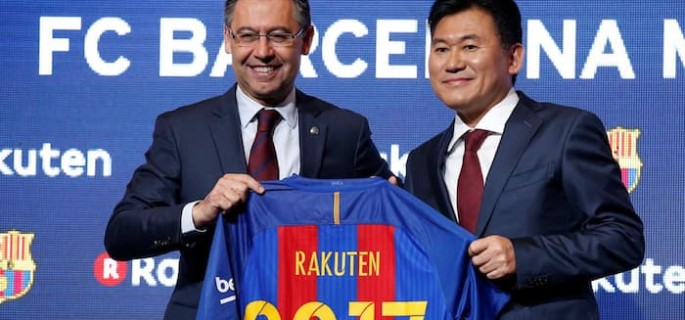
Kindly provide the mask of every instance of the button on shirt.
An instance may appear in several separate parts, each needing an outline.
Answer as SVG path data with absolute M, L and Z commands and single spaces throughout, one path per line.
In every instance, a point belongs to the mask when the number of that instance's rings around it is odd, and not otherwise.
M 506 123 L 518 102 L 519 98 L 514 89 L 512 88 L 504 99 L 489 110 L 479 122 L 475 128 L 471 128 L 464 123 L 458 115 L 455 116 L 455 120 L 453 136 L 448 146 L 443 175 L 446 186 L 448 190 L 452 207 L 458 222 L 457 205 L 457 183 L 460 171 L 462 166 L 464 153 L 464 144 L 463 135 L 468 131 L 475 129 L 482 129 L 492 132 L 485 140 L 482 146 L 477 152 L 482 173 L 484 183 L 486 183 L 487 176 L 503 134 Z
M 241 124 L 242 138 L 245 159 L 249 160 L 250 150 L 254 141 L 258 125 L 258 121 L 256 116 L 259 111 L 264 108 L 277 110 L 283 119 L 277 125 L 274 131 L 273 141 L 275 146 L 279 170 L 279 180 L 294 174 L 299 174 L 300 168 L 300 154 L 298 112 L 296 106 L 296 91 L 294 88 L 282 103 L 272 107 L 266 107 L 260 104 L 244 93 L 238 85 L 236 91 L 236 97 Z M 193 231 L 204 231 L 196 229 L 192 220 L 192 209 L 200 200 L 189 203 L 184 206 L 181 219 L 182 232 L 185 233 Z

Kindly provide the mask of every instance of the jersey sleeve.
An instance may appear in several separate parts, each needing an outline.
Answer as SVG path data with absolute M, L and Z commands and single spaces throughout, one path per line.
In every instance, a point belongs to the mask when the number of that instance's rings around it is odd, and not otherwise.
M 403 211 L 409 212 L 409 223 L 405 224 L 423 245 L 437 271 L 448 306 L 451 310 L 453 319 L 483 320 L 494 319 L 510 298 L 509 294 L 499 289 L 494 283 L 483 276 L 471 262 L 468 252 L 468 247 L 472 241 L 476 239 L 474 235 L 465 230 L 413 196 L 402 190 L 391 188 L 396 197 L 391 201 L 396 204 L 403 203 Z
M 220 215 L 218 219 L 210 252 L 208 264 L 202 290 L 196 319 L 239 320 L 240 318 L 233 275 L 230 262 L 230 248 L 228 244 L 228 238 L 226 235 L 226 227 L 222 216 Z
M 475 320 L 480 319 L 484 320 L 489 319 L 496 319 L 497 315 L 509 300 L 509 295 L 496 287 L 494 283 L 483 277 L 469 261 L 467 268 L 468 276 L 468 281 L 463 299 L 461 302 L 466 304 L 464 306 L 468 305 L 468 309 L 461 309 L 466 312 L 464 317 L 460 316 L 454 319 L 471 319 Z

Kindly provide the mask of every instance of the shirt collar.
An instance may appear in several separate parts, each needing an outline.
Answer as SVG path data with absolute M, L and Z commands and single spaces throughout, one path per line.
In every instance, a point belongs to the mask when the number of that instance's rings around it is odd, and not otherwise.
M 237 85 L 236 96 L 241 124 L 244 130 L 250 122 L 256 119 L 256 114 L 262 109 L 272 109 L 278 112 L 289 127 L 294 128 L 297 124 L 297 111 L 295 107 L 296 103 L 296 92 L 295 87 L 282 102 L 272 107 L 265 107 L 250 97 Z
M 505 125 L 519 101 L 519 97 L 513 87 L 512 87 L 505 98 L 490 109 L 478 123 L 474 129 L 481 129 L 486 130 L 498 135 L 502 135 L 504 131 Z M 472 129 L 463 122 L 459 116 L 455 113 L 454 129 L 452 138 L 447 149 L 448 153 L 452 152 L 455 145 L 464 134 Z

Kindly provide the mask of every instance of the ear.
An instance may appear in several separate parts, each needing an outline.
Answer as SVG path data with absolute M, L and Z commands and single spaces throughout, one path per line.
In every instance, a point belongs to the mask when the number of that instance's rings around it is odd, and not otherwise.
M 508 51 L 509 59 L 509 70 L 508 70 L 511 75 L 518 74 L 522 68 L 524 53 L 524 48 L 521 43 L 517 43 L 510 46 Z
M 228 25 L 224 25 L 224 48 L 226 53 L 230 55 L 231 53 L 231 38 L 230 34 L 229 27 Z
M 305 32 L 303 36 L 303 43 L 301 49 L 301 55 L 308 55 L 313 41 L 313 38 L 315 34 L 315 30 L 313 26 L 314 25 L 310 25 Z

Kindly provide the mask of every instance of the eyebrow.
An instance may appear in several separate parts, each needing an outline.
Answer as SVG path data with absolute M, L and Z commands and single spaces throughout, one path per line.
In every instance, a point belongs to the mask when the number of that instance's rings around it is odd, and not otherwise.
M 268 29 L 267 33 L 270 33 L 275 31 L 284 32 L 291 32 L 291 31 L 288 27 L 284 26 L 276 26 L 269 29 Z M 246 31 L 253 32 L 257 33 L 258 32 L 255 28 L 248 26 L 243 26 L 232 31 L 237 32 L 235 33 Z
M 455 43 L 460 43 L 469 40 L 479 40 L 480 38 L 478 35 L 474 34 L 467 34 L 456 39 Z M 445 38 L 433 38 L 431 42 L 431 45 L 433 45 L 441 43 L 448 43 L 448 40 Z

